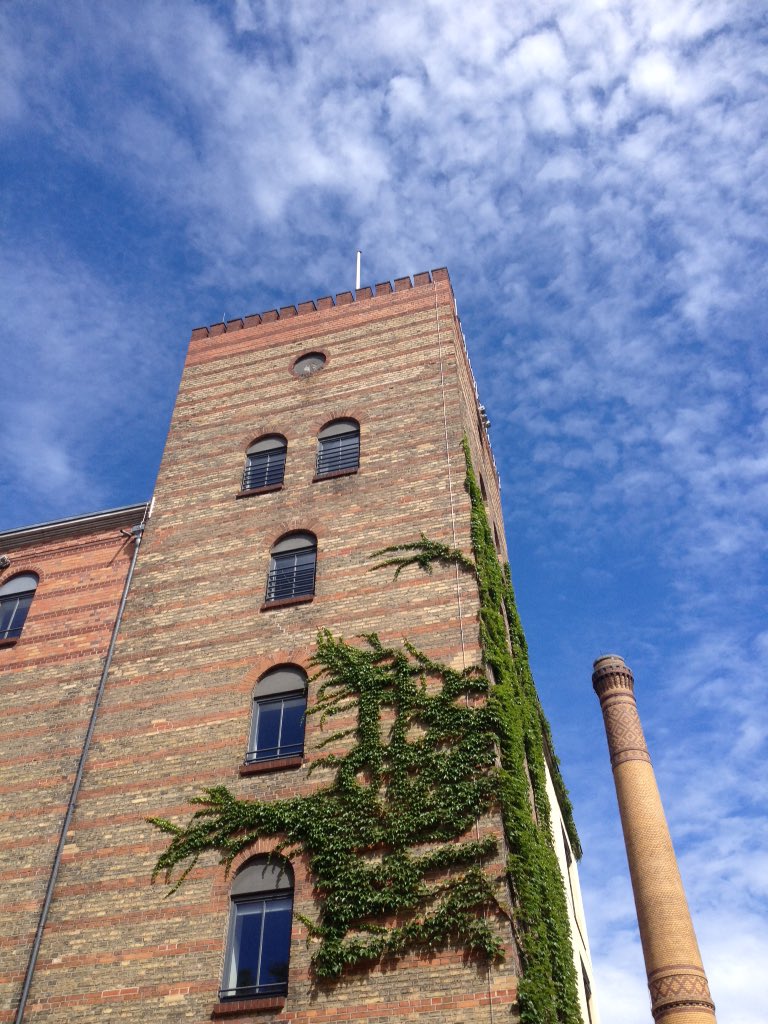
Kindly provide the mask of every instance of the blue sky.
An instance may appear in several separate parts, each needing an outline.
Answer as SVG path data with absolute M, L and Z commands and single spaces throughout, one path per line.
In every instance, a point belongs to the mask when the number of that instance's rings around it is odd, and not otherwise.
M 191 327 L 346 289 L 353 285 L 355 248 L 364 249 L 364 284 L 447 264 L 451 273 L 499 464 L 514 576 L 538 685 L 553 724 L 586 850 L 582 872 L 603 1024 L 639 1024 L 649 1019 L 644 974 L 599 709 L 590 686 L 591 661 L 606 650 L 618 650 L 635 670 L 640 704 L 721 1024 L 757 1024 L 765 1019 L 762 978 L 768 954 L 768 831 L 765 814 L 768 717 L 765 710 L 768 373 L 766 369 L 766 17 L 757 3 L 639 0 L 408 2 L 93 2 L 28 0 L 0 6 L 0 175 L 3 406 L 0 529 L 142 500 L 151 493 Z

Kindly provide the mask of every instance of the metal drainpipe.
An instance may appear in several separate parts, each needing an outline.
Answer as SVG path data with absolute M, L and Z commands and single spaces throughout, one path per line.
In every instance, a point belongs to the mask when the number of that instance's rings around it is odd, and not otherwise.
M 22 1024 L 27 1001 L 60 867 L 63 849 L 81 786 L 85 766 L 107 677 L 111 664 L 117 638 L 144 530 L 144 522 L 131 529 L 130 535 L 134 540 L 134 550 L 113 629 L 107 654 L 97 690 L 69 799 L 66 813 L 62 824 L 37 928 L 25 975 L 14 1024 Z

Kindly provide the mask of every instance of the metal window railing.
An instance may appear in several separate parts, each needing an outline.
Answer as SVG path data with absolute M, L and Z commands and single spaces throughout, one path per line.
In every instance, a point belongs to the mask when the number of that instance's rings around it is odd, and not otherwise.
M 263 760 L 269 760 L 303 755 L 304 749 L 303 741 L 291 743 L 281 744 L 271 747 L 261 747 L 256 750 L 246 752 L 245 758 L 245 762 L 249 764 Z
M 355 469 L 359 468 L 359 436 L 356 432 L 320 441 L 316 463 L 316 475 L 320 476 L 342 471 Z
M 309 596 L 314 594 L 316 564 L 314 560 L 309 565 L 276 566 L 269 570 L 265 598 L 267 603 L 303 596 Z
M 286 459 L 286 454 L 284 450 L 274 452 L 260 453 L 247 457 L 245 468 L 242 480 L 242 490 L 251 490 L 283 483 L 284 478 Z
M 229 999 L 239 999 L 260 996 L 273 995 L 277 996 L 286 994 L 287 990 L 287 982 L 279 982 L 274 983 L 245 986 L 229 989 L 219 989 L 219 999 L 222 1001 Z

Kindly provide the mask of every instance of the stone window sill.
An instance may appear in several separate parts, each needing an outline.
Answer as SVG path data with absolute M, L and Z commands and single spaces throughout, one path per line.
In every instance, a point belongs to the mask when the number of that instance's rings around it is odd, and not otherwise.
M 0 648 L 13 647 L 18 643 L 18 638 L 7 638 L 3 639 L 0 639 Z
M 272 1011 L 281 1011 L 285 1006 L 286 996 L 262 996 L 222 1001 L 215 1004 L 211 1015 L 213 1019 L 229 1016 Z
M 274 758 L 266 760 L 241 764 L 239 767 L 239 772 L 240 776 L 248 776 L 265 772 L 289 769 L 300 767 L 303 763 L 303 755 L 294 755 L 288 757 Z
M 257 488 L 242 490 L 234 496 L 238 499 L 268 493 L 279 491 L 283 489 L 283 483 L 279 483 Z
M 263 603 L 260 609 L 262 612 L 280 608 L 303 604 L 311 603 L 314 599 L 314 595 L 304 595 L 285 599 L 267 602 Z
M 312 482 L 317 482 L 346 476 L 355 475 L 359 472 L 359 468 L 353 468 L 349 469 L 344 469 L 332 472 L 314 476 Z

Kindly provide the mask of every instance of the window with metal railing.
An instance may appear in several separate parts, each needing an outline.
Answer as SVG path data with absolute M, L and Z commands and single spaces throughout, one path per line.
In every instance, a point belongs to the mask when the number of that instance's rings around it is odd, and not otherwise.
M 21 635 L 38 583 L 38 575 L 31 573 L 23 573 L 15 576 L 8 580 L 0 589 L 0 641 L 18 639 Z
M 248 862 L 235 877 L 232 885 L 229 931 L 222 984 L 219 994 L 220 1000 L 283 995 L 287 992 L 291 934 L 293 895 L 293 876 L 289 863 L 271 858 L 260 857 Z
M 316 539 L 313 534 L 301 532 L 290 534 L 273 547 L 264 602 L 271 603 L 314 595 L 316 568 Z
M 262 677 L 255 690 L 251 728 L 245 762 L 251 764 L 261 761 L 302 756 L 304 747 L 305 716 L 307 699 L 307 676 L 298 666 L 285 665 L 271 670 Z
M 285 470 L 287 447 L 287 442 L 285 438 L 279 435 L 274 435 L 257 440 L 249 447 L 246 453 L 246 460 L 241 487 L 242 491 L 256 490 L 279 485 L 283 483 Z
M 316 461 L 316 477 L 334 475 L 345 472 L 353 472 L 359 468 L 360 446 L 360 428 L 356 420 L 350 419 L 335 420 L 324 428 L 318 436 L 318 445 Z

